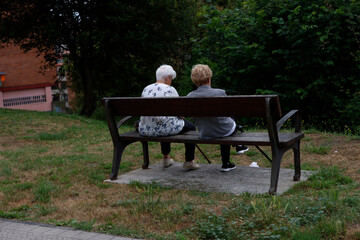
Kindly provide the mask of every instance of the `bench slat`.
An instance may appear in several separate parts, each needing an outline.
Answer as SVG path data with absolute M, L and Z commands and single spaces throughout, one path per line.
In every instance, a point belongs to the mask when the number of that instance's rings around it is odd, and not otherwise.
M 271 144 L 269 138 L 268 133 L 251 132 L 236 133 L 228 137 L 219 138 L 208 140 L 200 140 L 199 137 L 198 132 L 194 131 L 185 132 L 185 133 L 172 136 L 162 137 L 150 137 L 142 136 L 136 131 L 133 131 L 120 134 L 120 139 L 128 141 L 139 141 L 162 142 L 190 143 L 211 144 L 223 144 L 238 145 L 240 144 L 247 145 L 270 146 Z M 284 147 L 291 145 L 303 137 L 305 135 L 302 133 L 279 133 L 279 137 L 280 145 Z
M 143 98 L 139 97 L 129 98 L 125 97 L 113 98 L 103 98 L 103 102 L 110 100 L 111 109 L 114 116 L 174 116 L 197 117 L 217 117 L 221 116 L 240 117 L 266 117 L 265 104 L 265 98 L 271 98 L 274 105 L 273 110 L 274 117 L 279 120 L 282 115 L 278 95 L 242 95 L 240 96 L 232 96 L 201 98 L 179 97 L 153 98 Z

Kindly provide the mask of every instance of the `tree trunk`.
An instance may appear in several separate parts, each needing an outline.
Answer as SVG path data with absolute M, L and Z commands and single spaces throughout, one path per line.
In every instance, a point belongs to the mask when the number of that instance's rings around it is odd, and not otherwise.
M 96 97 L 93 91 L 90 92 L 84 91 L 84 95 L 83 104 L 82 111 L 81 109 L 80 115 L 84 116 L 89 117 L 92 115 L 95 110 Z
M 96 80 L 95 75 L 92 71 L 93 71 L 92 66 L 91 58 L 87 58 L 85 59 L 80 59 L 80 66 L 78 66 L 82 69 L 80 70 L 81 74 L 83 89 L 84 96 L 83 97 L 83 106 L 80 115 L 84 116 L 89 117 L 92 115 L 95 110 L 96 104 L 96 92 L 94 88 L 94 81 Z

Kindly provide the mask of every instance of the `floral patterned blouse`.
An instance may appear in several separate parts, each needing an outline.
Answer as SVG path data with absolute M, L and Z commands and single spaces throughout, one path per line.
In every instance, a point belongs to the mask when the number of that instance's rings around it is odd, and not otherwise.
M 160 136 L 164 136 L 175 135 L 179 133 L 183 129 L 184 125 L 184 120 L 178 117 L 174 116 L 141 116 L 138 129 L 140 134 L 146 136 L 153 136 L 151 137 Z M 146 86 L 142 93 L 141 97 L 177 97 L 179 96 L 175 88 L 166 84 L 160 83 L 156 83 Z

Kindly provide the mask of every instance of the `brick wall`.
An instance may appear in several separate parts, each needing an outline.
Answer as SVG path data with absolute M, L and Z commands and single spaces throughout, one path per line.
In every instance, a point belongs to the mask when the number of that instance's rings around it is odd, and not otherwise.
M 0 72 L 6 72 L 6 80 L 1 84 L 0 91 L 4 88 L 24 86 L 43 84 L 52 84 L 56 79 L 56 68 L 47 69 L 44 74 L 40 72 L 40 67 L 44 64 L 42 63 L 43 59 L 40 57 L 36 57 L 36 52 L 32 51 L 25 53 L 18 47 L 10 45 L 10 46 L 4 48 L 0 48 Z
M 19 47 L 10 45 L 4 48 L 0 48 L 0 72 L 6 72 L 6 80 L 0 84 L 0 107 L 18 109 L 41 111 L 51 111 L 52 96 L 51 95 L 51 85 L 56 81 L 56 68 L 47 69 L 45 72 L 41 72 L 40 67 L 44 65 L 42 57 L 37 57 L 36 51 L 31 51 L 24 53 Z

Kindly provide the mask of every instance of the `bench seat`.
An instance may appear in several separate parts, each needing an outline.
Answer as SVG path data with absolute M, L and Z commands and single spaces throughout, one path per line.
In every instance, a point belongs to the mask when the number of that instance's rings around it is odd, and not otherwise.
M 171 136 L 161 137 L 151 137 L 141 136 L 136 130 L 124 133 L 119 135 L 122 140 L 129 141 L 137 141 L 144 142 L 142 141 L 159 142 L 186 143 L 203 144 L 217 144 L 240 145 L 248 145 L 267 146 L 271 146 L 271 145 L 268 133 L 264 132 L 237 132 L 230 136 L 221 138 L 217 138 L 209 140 L 203 140 L 199 139 L 199 135 L 197 131 L 190 131 L 180 134 Z M 304 137 L 304 133 L 279 133 L 279 143 L 281 147 L 288 147 L 292 145 L 299 140 Z

